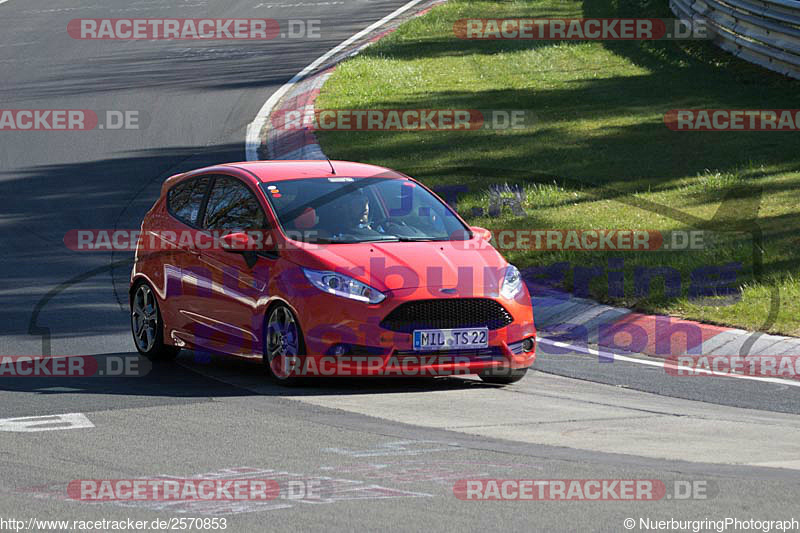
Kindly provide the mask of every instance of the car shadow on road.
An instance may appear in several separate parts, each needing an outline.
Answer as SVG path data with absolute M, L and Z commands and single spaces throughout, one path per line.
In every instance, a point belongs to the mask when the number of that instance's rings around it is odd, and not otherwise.
M 133 352 L 123 353 L 112 353 L 89 356 L 45 357 L 31 364 L 26 364 L 25 358 L 19 356 L 9 360 L 7 355 L 0 366 L 0 391 L 17 392 L 33 392 L 44 395 L 79 394 L 94 394 L 196 398 L 243 396 L 249 393 L 220 381 L 215 380 L 195 372 L 188 372 L 177 364 L 165 363 L 153 363 Z
M 45 358 L 30 362 L 22 358 L 2 361 L 0 365 L 0 391 L 15 392 L 30 392 L 42 395 L 85 394 L 187 398 L 242 397 L 257 395 L 280 396 L 336 395 L 393 393 L 405 393 L 492 388 L 496 386 L 480 382 L 475 376 L 439 377 L 329 377 L 307 378 L 298 386 L 288 387 L 278 384 L 268 376 L 260 360 L 247 360 L 221 355 L 198 355 L 184 349 L 174 362 L 152 362 L 134 352 L 79 356 Z
M 305 377 L 297 386 L 287 386 L 279 384 L 267 374 L 260 359 L 249 360 L 221 355 L 201 355 L 184 349 L 176 362 L 179 367 L 264 395 L 277 396 L 308 396 L 407 393 L 455 390 L 484 389 L 496 388 L 498 386 L 482 382 L 475 375 L 443 376 L 434 377 L 424 376 L 356 377 L 349 376 L 331 377 Z

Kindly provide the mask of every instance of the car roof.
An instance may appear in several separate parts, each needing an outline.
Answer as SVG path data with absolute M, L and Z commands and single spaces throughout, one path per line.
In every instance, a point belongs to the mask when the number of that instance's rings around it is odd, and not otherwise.
M 161 192 L 162 196 L 176 183 L 188 178 L 207 174 L 224 173 L 233 171 L 241 177 L 255 178 L 261 183 L 273 183 L 278 181 L 305 178 L 330 178 L 334 176 L 347 177 L 379 177 L 408 179 L 406 175 L 380 166 L 337 160 L 330 161 L 326 160 L 269 160 L 231 163 L 216 165 L 170 176 L 162 184 Z M 331 172 L 331 164 L 334 168 L 335 174 Z
M 257 161 L 230 163 L 222 166 L 234 167 L 244 170 L 254 175 L 262 182 L 273 182 L 292 179 L 305 178 L 329 178 L 333 176 L 350 177 L 377 177 L 406 178 L 406 176 L 398 172 L 379 166 L 353 162 L 336 160 L 332 161 L 324 160 L 275 160 L 273 161 Z M 331 165 L 336 172 L 331 172 Z

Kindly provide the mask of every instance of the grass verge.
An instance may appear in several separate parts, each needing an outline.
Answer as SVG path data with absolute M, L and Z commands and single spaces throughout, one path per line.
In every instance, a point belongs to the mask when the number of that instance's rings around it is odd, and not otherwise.
M 460 18 L 499 17 L 672 17 L 664 0 L 600 0 L 480 1 L 450 0 L 340 65 L 324 87 L 316 105 L 318 109 L 522 109 L 534 111 L 537 121 L 524 129 L 485 131 L 319 132 L 322 148 L 330 158 L 368 162 L 399 169 L 433 186 L 462 185 L 456 208 L 473 224 L 493 229 L 566 229 L 621 228 L 669 231 L 701 229 L 714 232 L 705 250 L 608 252 L 500 250 L 519 267 L 565 265 L 563 287 L 579 290 L 588 268 L 600 268 L 588 285 L 589 296 L 608 303 L 748 329 L 800 335 L 800 148 L 798 132 L 673 132 L 664 125 L 663 115 L 672 108 L 796 108 L 799 84 L 735 59 L 705 42 L 640 42 L 464 41 L 453 35 L 453 23 Z M 524 189 L 523 214 L 504 210 L 500 216 L 478 215 L 494 186 L 506 184 Z M 702 268 L 736 264 L 735 277 L 720 284 L 736 288 L 733 296 L 699 297 L 695 290 Z M 648 292 L 635 290 L 636 269 L 670 267 L 681 273 L 677 294 L 656 279 Z M 621 270 L 624 290 L 608 278 Z

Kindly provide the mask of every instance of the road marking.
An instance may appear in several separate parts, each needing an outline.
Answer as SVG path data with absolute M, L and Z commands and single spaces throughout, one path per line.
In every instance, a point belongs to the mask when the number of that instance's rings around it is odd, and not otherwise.
M 323 448 L 322 451 L 355 457 L 399 456 L 404 455 L 419 455 L 425 453 L 444 451 L 452 451 L 462 448 L 456 443 L 452 443 L 436 441 L 397 441 L 378 445 L 376 448 L 356 450 L 343 448 Z
M 789 460 L 785 461 L 776 461 L 757 463 L 751 463 L 755 466 L 760 466 L 774 468 L 782 468 L 800 470 L 800 460 Z
M 33 389 L 39 392 L 76 392 L 81 391 L 84 389 L 65 387 L 49 387 L 45 388 Z
M 23 42 L 15 43 L 0 45 L 0 47 L 14 47 L 27 46 L 35 44 L 38 44 L 39 41 L 31 41 L 27 42 Z M 0 4 L 4 3 L 2 2 L 4 1 L 0 0 Z
M 423 0 L 412 0 L 383 18 L 357 33 L 322 55 L 298 73 L 271 95 L 259 111 L 254 120 L 248 125 L 246 135 L 246 160 L 251 161 L 257 160 L 257 151 L 260 144 L 260 133 L 264 126 L 273 107 L 286 93 L 293 85 L 334 55 L 368 33 L 397 17 L 405 11 Z
M 602 352 L 588 347 L 578 346 L 566 343 L 551 340 L 537 336 L 537 342 L 542 343 L 563 349 L 569 349 L 595 356 L 611 357 L 612 359 L 639 364 L 677 370 L 682 370 L 677 365 L 667 364 L 663 362 L 640 359 L 607 352 Z M 778 378 L 753 376 L 738 374 L 714 374 L 714 372 L 703 369 L 692 369 L 692 372 L 708 375 L 714 375 L 718 377 L 726 377 L 764 382 L 783 385 L 796 386 L 800 386 L 800 382 L 787 380 Z
M 270 9 L 276 7 L 280 8 L 293 7 L 314 7 L 323 6 L 344 4 L 344 1 L 321 1 L 317 2 L 300 2 L 288 4 L 276 4 L 260 3 L 254 6 L 253 9 L 257 9 L 261 8 L 266 9 Z
M 183 499 L 165 500 L 150 498 L 135 500 L 109 500 L 108 503 L 124 507 L 156 511 L 168 511 L 174 513 L 192 513 L 196 515 L 228 515 L 285 509 L 308 504 L 337 504 L 357 500 L 362 501 L 399 498 L 433 498 L 433 494 L 386 487 L 366 481 L 277 470 L 246 467 L 235 467 L 189 476 L 158 475 L 150 477 L 151 480 L 177 480 L 186 482 L 242 480 L 252 479 L 276 481 L 282 489 L 278 500 L 242 499 L 201 499 L 194 495 L 195 499 Z M 39 485 L 16 490 L 29 496 L 75 502 L 68 492 L 68 486 L 59 482 L 46 486 Z M 95 503 L 90 500 L 81 500 L 76 501 Z
M 362 461 L 350 464 L 331 466 L 321 466 L 320 469 L 334 475 L 356 474 L 360 477 L 373 483 L 378 480 L 382 483 L 405 484 L 424 482 L 441 484 L 452 487 L 453 483 L 460 479 L 494 478 L 498 477 L 499 471 L 517 473 L 521 471 L 526 472 L 533 470 L 543 471 L 543 467 L 524 463 L 507 464 L 475 461 L 433 461 L 412 459 L 412 460 L 366 462 Z
M 0 5 L 1 5 L 7 2 L 9 0 L 0 0 Z
M 68 414 L 40 416 L 12 418 L 0 419 L 0 431 L 13 432 L 33 432 L 57 430 L 91 428 L 95 427 L 93 423 L 82 413 L 68 413 Z

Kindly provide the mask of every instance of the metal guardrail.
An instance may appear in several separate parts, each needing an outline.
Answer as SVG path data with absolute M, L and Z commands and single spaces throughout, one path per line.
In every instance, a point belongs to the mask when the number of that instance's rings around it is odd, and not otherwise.
M 800 79 L 800 0 L 670 0 L 669 5 L 674 14 L 679 18 L 700 21 L 706 25 L 715 44 L 724 50 L 747 61 L 796 79 Z

